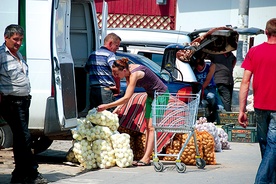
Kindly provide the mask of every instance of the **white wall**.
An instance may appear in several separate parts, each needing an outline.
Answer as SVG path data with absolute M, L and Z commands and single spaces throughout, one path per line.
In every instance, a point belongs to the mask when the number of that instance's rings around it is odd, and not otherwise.
M 186 0 L 177 0 L 176 17 L 176 29 L 184 31 L 192 31 L 196 29 L 211 27 L 225 26 L 226 25 L 239 26 L 239 0 L 207 0 L 192 0 L 194 1 Z M 258 27 L 264 29 L 267 21 L 271 18 L 276 17 L 276 0 L 250 0 L 249 5 L 249 14 L 248 27 Z M 266 36 L 257 36 L 255 43 L 260 43 L 266 40 Z
M 3 4 L 1 0 L 0 13 L 1 20 L 0 23 L 0 45 L 2 45 L 4 41 L 4 31 L 7 26 L 11 24 L 18 24 L 18 12 L 17 14 L 18 6 L 18 0 L 8 0 L 10 1 L 6 1 Z

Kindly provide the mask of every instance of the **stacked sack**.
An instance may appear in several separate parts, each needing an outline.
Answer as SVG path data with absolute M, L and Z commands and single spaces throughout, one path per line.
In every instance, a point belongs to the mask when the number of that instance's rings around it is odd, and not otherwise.
M 196 149 L 194 141 L 194 140 L 193 136 L 189 141 L 182 154 L 180 158 L 183 163 L 189 165 L 196 165 Z M 196 133 L 197 144 L 198 148 L 201 158 L 203 158 L 202 146 L 201 141 L 202 140 L 198 139 L 197 130 Z M 181 146 L 182 148 L 188 137 L 188 134 L 182 134 L 180 138 Z
M 215 157 L 214 140 L 213 136 L 208 132 L 206 131 L 202 131 L 200 132 L 196 130 L 195 131 L 197 141 L 197 145 L 200 156 L 202 158 L 206 161 L 206 164 L 213 165 L 217 164 L 216 163 Z M 193 136 L 192 136 L 185 147 L 184 150 L 180 156 L 180 159 L 184 164 L 189 165 L 196 165 L 196 149 L 194 141 Z M 173 140 L 171 145 L 169 145 L 165 148 L 166 154 L 179 154 L 180 150 L 184 145 L 187 140 L 188 136 L 188 133 L 182 134 L 179 133 L 174 136 Z M 170 156 L 166 156 L 162 159 L 168 161 L 173 161 L 177 158 Z
M 214 123 L 207 122 L 207 120 L 205 117 L 201 117 L 197 120 L 196 125 L 196 129 L 199 131 L 206 131 L 210 133 L 213 137 L 215 142 L 215 150 L 216 152 L 220 152 L 224 149 L 230 149 L 230 146 L 228 140 L 228 136 L 226 132 L 221 128 L 216 127 Z
M 133 160 L 133 155 L 132 151 L 129 146 L 130 142 L 130 137 L 125 135 L 120 134 L 117 130 L 119 126 L 119 120 L 117 115 L 105 110 L 106 111 L 99 112 L 94 108 L 88 112 L 88 114 L 85 119 L 78 119 L 78 124 L 76 128 L 72 129 L 73 139 L 73 149 L 72 149 L 76 159 L 78 160 L 81 166 L 87 169 L 102 168 L 109 168 L 116 165 L 118 159 L 118 167 L 127 167 L 131 165 Z M 112 140 L 112 136 L 116 137 L 120 140 L 126 141 L 128 145 L 124 147 L 126 151 L 123 155 L 119 154 L 120 158 L 116 156 L 116 149 L 118 152 L 118 145 L 116 141 Z M 127 160 L 127 162 L 120 162 L 123 160 Z
M 145 144 L 146 140 L 145 134 L 144 134 L 140 132 L 131 130 L 120 126 L 118 129 L 119 132 L 121 133 L 125 133 L 130 135 L 130 147 L 133 151 L 134 156 L 134 160 L 139 160 L 143 157 L 145 148 Z
M 203 157 L 202 157 L 205 161 L 207 165 L 214 165 L 216 164 L 215 155 L 215 148 L 214 139 L 213 135 L 212 135 L 207 131 L 199 131 L 201 132 L 197 132 L 197 139 L 199 139 L 202 145 L 202 147 Z
M 222 128 L 218 127 L 217 129 L 218 131 L 218 135 L 220 138 L 221 146 L 223 150 L 227 150 L 231 149 L 230 145 L 228 141 L 228 135 Z
M 88 141 L 84 139 L 83 140 L 77 141 L 76 140 L 73 144 L 73 151 L 76 158 L 82 167 L 86 168 L 87 169 L 93 169 L 97 168 L 96 157 L 93 151 L 92 150 L 92 142 Z
M 91 131 L 93 127 L 90 121 L 88 121 L 85 119 L 78 119 L 78 124 L 76 128 L 72 129 L 72 133 L 74 141 L 73 142 L 73 146 L 69 151 L 68 155 L 67 156 L 67 160 L 72 162 L 76 162 L 76 159 L 80 164 L 81 166 L 87 169 L 90 169 L 97 168 L 96 160 L 95 155 L 92 151 L 92 140 L 90 134 Z M 72 150 L 74 155 L 70 154 L 70 150 Z
M 133 159 L 133 152 L 131 148 L 130 147 L 130 138 L 129 134 L 121 133 L 123 134 L 115 134 L 111 136 L 112 144 L 114 149 L 116 160 L 116 165 L 117 165 L 122 168 L 125 167 L 132 165 Z
M 169 145 L 165 148 L 166 150 L 166 154 L 174 155 L 178 155 L 181 148 L 181 134 L 176 134 L 176 135 L 170 145 Z M 176 159 L 176 157 L 172 157 L 166 156 L 163 159 L 163 160 L 168 161 L 175 161 Z
M 115 166 L 116 161 L 115 158 L 115 153 L 113 149 L 112 150 L 112 146 L 109 141 L 100 139 L 96 140 L 95 140 L 92 145 L 92 150 L 95 155 L 96 161 L 98 167 L 104 169 L 109 168 L 113 166 Z
M 87 117 L 86 115 L 86 119 L 90 121 L 94 124 L 102 126 L 105 126 L 109 128 L 113 131 L 117 131 L 117 130 L 119 126 L 119 119 L 117 114 L 114 114 L 109 111 L 106 110 L 101 112 L 96 112 L 98 111 L 94 108 L 89 111 Z
M 216 125 L 215 127 L 214 123 L 208 123 L 206 118 L 204 117 L 200 117 L 198 121 L 197 119 L 196 125 L 196 129 L 199 131 L 205 131 L 209 132 L 209 133 L 214 136 L 213 137 L 215 142 L 215 151 L 219 152 L 223 150 L 222 149 L 220 138 L 218 135 L 218 131 Z

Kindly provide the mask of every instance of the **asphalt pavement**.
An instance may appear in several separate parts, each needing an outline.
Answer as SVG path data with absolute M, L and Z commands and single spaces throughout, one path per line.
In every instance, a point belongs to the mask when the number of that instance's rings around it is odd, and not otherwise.
M 217 165 L 206 165 L 204 169 L 199 169 L 195 166 L 187 166 L 187 169 L 185 173 L 179 173 L 176 171 L 174 162 L 162 162 L 168 168 L 162 172 L 157 172 L 154 170 L 154 166 L 136 167 L 123 168 L 113 167 L 110 169 L 102 169 L 88 172 L 69 178 L 56 181 L 51 183 L 60 184 L 87 183 L 88 184 L 129 184 L 149 184 L 156 183 L 160 184 L 179 183 L 196 184 L 194 183 L 209 184 L 253 184 L 255 176 L 260 160 L 260 153 L 258 143 L 238 143 L 230 142 L 231 150 L 224 150 L 221 152 L 216 152 L 216 157 Z
M 162 172 L 157 172 L 154 170 L 154 166 L 136 167 L 121 168 L 117 167 L 113 167 L 109 169 L 85 170 L 80 166 L 66 162 L 65 157 L 66 153 L 72 144 L 67 141 L 54 141 L 54 144 L 44 153 L 39 156 L 39 170 L 50 183 L 57 184 L 123 184 L 149 184 L 156 183 L 161 184 L 178 183 L 193 184 L 197 183 L 206 184 L 253 184 L 257 169 L 260 162 L 260 153 L 258 143 L 240 143 L 230 142 L 231 150 L 222 150 L 222 152 L 216 152 L 216 165 L 206 165 L 204 169 L 199 169 L 195 166 L 187 166 L 185 173 L 178 173 L 175 168 L 175 162 L 167 162 L 161 161 L 167 169 Z M 13 169 L 13 165 L 0 164 L 0 184 L 5 184 L 10 182 L 10 174 Z

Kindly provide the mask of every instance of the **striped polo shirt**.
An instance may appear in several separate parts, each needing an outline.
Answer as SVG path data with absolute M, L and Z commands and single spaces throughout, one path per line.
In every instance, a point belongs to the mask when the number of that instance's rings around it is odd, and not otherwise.
M 100 49 L 91 53 L 85 67 L 86 70 L 89 74 L 89 78 L 90 86 L 104 86 L 106 87 L 115 86 L 115 82 L 113 77 L 111 68 L 113 63 L 116 59 L 114 53 L 109 50 L 105 47 L 102 46 Z
M 0 48 L 0 92 L 5 95 L 21 96 L 25 96 L 29 95 L 30 91 L 30 82 L 28 76 L 28 66 L 24 59 L 23 58 L 20 52 L 17 52 L 17 54 L 20 59 L 20 61 L 13 55 L 11 54 L 9 50 L 4 43 Z

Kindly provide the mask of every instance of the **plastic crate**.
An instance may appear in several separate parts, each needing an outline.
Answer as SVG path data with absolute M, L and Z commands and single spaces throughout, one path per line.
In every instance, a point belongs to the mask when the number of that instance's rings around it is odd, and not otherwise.
M 248 122 L 249 120 L 249 125 L 248 126 L 256 127 L 256 116 L 254 111 L 249 111 L 248 113 L 247 111 Z
M 219 113 L 220 123 L 221 124 L 223 125 L 228 124 L 238 124 L 238 117 L 239 113 L 237 112 L 226 112 L 222 113 Z
M 238 121 L 239 112 L 226 112 L 224 113 L 219 113 L 220 123 L 221 125 L 232 124 L 238 125 L 239 124 Z M 249 123 L 248 126 L 251 127 L 256 127 L 255 112 L 253 111 L 249 111 L 251 112 L 247 112 L 248 122 Z
M 255 127 L 250 127 L 244 128 L 240 126 L 236 126 L 232 124 L 228 124 L 230 125 L 226 125 L 222 126 L 222 127 L 228 135 L 228 141 L 233 142 L 254 143 L 257 142 L 257 128 Z
M 208 114 L 208 110 L 205 108 L 199 107 L 198 109 L 197 118 L 204 117 L 206 117 Z

